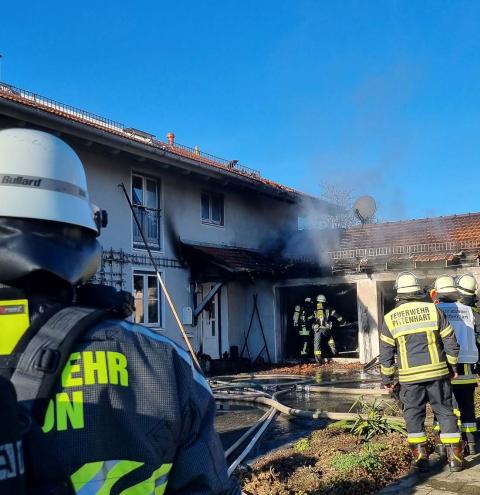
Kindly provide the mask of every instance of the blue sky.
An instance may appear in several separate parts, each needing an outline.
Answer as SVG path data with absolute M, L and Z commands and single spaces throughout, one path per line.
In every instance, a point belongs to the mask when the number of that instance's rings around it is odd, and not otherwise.
M 178 141 L 262 170 L 262 175 L 312 194 L 319 194 L 322 180 L 355 190 L 355 195 L 371 194 L 378 200 L 380 217 L 389 220 L 480 211 L 476 170 L 480 153 L 480 1 L 427 1 L 255 0 L 97 1 L 67 2 L 47 1 L 20 4 L 4 1 L 0 26 L 2 80 L 164 137 L 169 130 L 175 132 Z

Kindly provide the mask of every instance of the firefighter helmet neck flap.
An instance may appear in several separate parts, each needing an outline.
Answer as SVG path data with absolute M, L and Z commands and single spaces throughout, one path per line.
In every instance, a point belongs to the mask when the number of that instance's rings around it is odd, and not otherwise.
M 0 283 L 33 291 L 51 290 L 51 286 L 73 286 L 86 281 L 95 273 L 100 261 L 100 246 L 97 240 L 102 222 L 102 213 L 89 202 L 84 168 L 78 156 L 65 142 L 50 134 L 30 129 L 7 129 L 0 132 Z

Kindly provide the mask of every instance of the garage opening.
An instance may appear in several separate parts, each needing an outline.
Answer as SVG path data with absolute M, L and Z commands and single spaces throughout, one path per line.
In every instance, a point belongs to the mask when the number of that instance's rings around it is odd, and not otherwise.
M 302 345 L 299 329 L 294 327 L 294 314 L 296 305 L 305 306 L 305 299 L 310 297 L 314 304 L 318 295 L 322 294 L 326 297 L 327 305 L 343 317 L 343 321 L 340 325 L 335 318 L 331 318 L 332 322 L 332 333 L 335 343 L 338 357 L 345 357 L 358 358 L 358 347 L 357 296 L 356 283 L 333 285 L 309 285 L 283 288 L 279 289 L 283 328 L 282 337 L 283 341 L 284 359 L 299 359 Z M 313 343 L 313 331 L 310 336 Z M 313 358 L 313 353 L 308 358 Z

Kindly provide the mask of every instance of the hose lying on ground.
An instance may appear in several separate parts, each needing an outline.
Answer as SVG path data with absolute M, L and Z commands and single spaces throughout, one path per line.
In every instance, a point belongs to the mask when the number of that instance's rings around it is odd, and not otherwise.
M 329 394 L 362 395 L 376 396 L 385 395 L 390 395 L 390 391 L 383 389 L 378 388 L 376 389 L 345 388 L 339 387 L 326 387 L 315 385 L 297 385 L 296 388 L 297 391 L 302 391 L 316 393 Z

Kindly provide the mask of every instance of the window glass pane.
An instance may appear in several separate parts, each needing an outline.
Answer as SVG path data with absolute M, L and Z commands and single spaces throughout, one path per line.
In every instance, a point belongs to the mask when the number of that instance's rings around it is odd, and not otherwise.
M 151 323 L 159 323 L 158 306 L 158 300 L 150 300 L 149 298 L 148 303 L 148 322 Z
M 158 298 L 158 282 L 155 276 L 148 276 L 148 323 L 159 323 Z
M 222 223 L 223 217 L 223 199 L 221 196 L 215 195 L 216 196 L 212 196 L 212 221 L 218 223 Z
M 149 208 L 158 208 L 157 189 L 157 185 L 156 181 L 147 178 L 146 183 L 146 202 L 145 206 Z
M 133 204 L 143 205 L 143 182 L 141 177 L 137 176 L 132 176 L 132 200 Z
M 210 199 L 208 194 L 202 193 L 201 197 L 201 201 L 202 219 L 207 220 L 211 219 L 210 218 Z
M 134 321 L 137 323 L 144 323 L 144 277 L 141 275 L 134 275 L 134 300 L 135 312 Z
M 148 298 L 151 299 L 158 299 L 158 282 L 156 277 L 154 276 L 148 276 Z
M 143 212 L 144 214 L 144 223 L 143 225 L 145 230 L 146 236 L 148 241 L 156 247 L 160 246 L 159 245 L 159 215 L 157 211 L 148 210 Z
M 216 324 L 215 320 L 211 320 L 211 333 L 212 337 L 215 337 L 216 335 Z

